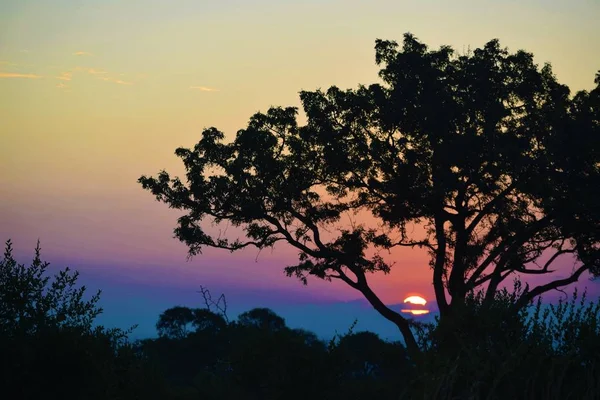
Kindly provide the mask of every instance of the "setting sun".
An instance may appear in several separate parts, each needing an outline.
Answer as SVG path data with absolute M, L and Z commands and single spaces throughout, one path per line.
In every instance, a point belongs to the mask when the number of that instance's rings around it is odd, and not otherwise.
M 411 306 L 419 306 L 424 307 L 427 303 L 426 299 L 418 295 L 411 295 L 404 299 L 404 304 Z M 429 310 L 421 308 L 407 308 L 400 311 L 404 313 L 409 313 L 413 315 L 421 315 L 428 314 Z
M 417 305 L 426 305 L 427 303 L 427 301 L 422 297 L 417 295 L 413 295 L 404 299 L 404 303 L 412 304 Z

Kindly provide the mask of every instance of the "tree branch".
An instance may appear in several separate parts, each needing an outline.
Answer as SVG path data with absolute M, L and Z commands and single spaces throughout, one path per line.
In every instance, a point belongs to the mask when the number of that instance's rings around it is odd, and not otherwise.
M 556 280 L 544 285 L 539 286 L 530 291 L 527 291 L 521 296 L 516 305 L 518 309 L 528 305 L 534 298 L 538 296 L 551 290 L 557 289 L 563 286 L 566 286 L 573 283 L 577 281 L 582 274 L 590 268 L 584 264 L 575 271 L 570 277 L 563 279 Z
M 365 297 L 369 302 L 382 316 L 395 324 L 401 332 L 405 340 L 407 349 L 411 356 L 416 357 L 421 353 L 413 333 L 411 332 L 408 320 L 398 313 L 386 306 L 372 290 L 369 286 L 363 273 L 362 272 L 357 275 L 358 280 L 357 284 L 357 288 Z
M 484 206 L 466 228 L 467 233 L 470 235 L 485 216 L 488 215 L 499 202 L 515 188 L 515 184 L 511 184 L 503 190 L 493 199 Z
M 515 235 L 505 239 L 494 248 L 490 252 L 483 262 L 480 264 L 467 281 L 467 287 L 471 288 L 475 287 L 474 284 L 479 276 L 492 264 L 497 257 L 503 253 L 507 253 L 515 250 L 533 236 L 534 234 L 548 225 L 550 221 L 550 217 L 546 215 L 528 226 L 519 233 Z

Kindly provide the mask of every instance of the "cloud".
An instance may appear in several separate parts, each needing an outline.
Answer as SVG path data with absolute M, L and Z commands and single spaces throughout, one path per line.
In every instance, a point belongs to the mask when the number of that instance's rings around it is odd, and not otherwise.
M 29 50 L 25 49 L 20 50 L 21 53 L 29 53 Z
M 74 53 L 73 54 L 73 55 L 80 56 L 92 56 L 93 54 L 89 52 L 83 51 L 78 51 Z
M 97 78 L 107 82 L 111 82 L 123 85 L 133 85 L 133 82 L 123 81 L 124 80 L 108 77 L 99 77 Z
M 117 80 L 112 81 L 118 84 L 125 85 L 131 85 L 134 83 L 130 82 L 129 82 L 118 79 L 119 80 Z
M 87 69 L 88 74 L 97 75 L 107 74 L 107 71 L 99 70 L 92 68 Z
M 59 76 L 55 78 L 66 81 L 71 81 L 72 77 L 72 72 L 68 71 L 70 72 L 64 72 Z
M 106 74 L 109 72 L 102 70 L 93 68 L 85 67 L 81 67 L 77 66 L 79 67 L 74 68 L 74 71 L 80 71 L 88 73 L 92 75 L 101 75 Z
M 0 72 L 0 78 L 17 78 L 34 79 L 38 79 L 43 77 L 41 75 L 33 74 L 9 73 L 11 72 Z
M 214 92 L 219 90 L 217 89 L 211 88 L 203 86 L 190 86 L 189 89 L 197 90 L 207 92 Z
M 66 88 L 69 86 L 63 83 L 60 83 L 55 86 L 58 88 Z

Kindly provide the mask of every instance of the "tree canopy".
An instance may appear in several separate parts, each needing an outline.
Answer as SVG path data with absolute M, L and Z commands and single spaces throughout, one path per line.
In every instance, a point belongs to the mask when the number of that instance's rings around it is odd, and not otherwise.
M 597 199 L 600 182 L 600 73 L 595 77 L 596 88 L 571 95 L 569 88 L 557 81 L 550 65 L 536 66 L 532 54 L 524 51 L 510 52 L 494 40 L 467 54 L 458 54 L 447 46 L 432 50 L 409 33 L 401 43 L 377 39 L 374 54 L 382 82 L 345 91 L 333 86 L 327 90 L 301 91 L 300 98 L 307 122 L 300 126 L 297 107 L 275 107 L 251 117 L 247 127 L 238 131 L 233 141 L 225 142 L 225 134 L 213 127 L 203 130 L 201 140 L 191 149 L 179 148 L 175 151 L 186 167 L 186 182 L 163 171 L 155 177 L 142 176 L 138 181 L 160 201 L 185 212 L 179 219 L 174 235 L 188 246 L 190 256 L 200 254 L 204 246 L 234 251 L 250 246 L 265 248 L 284 241 L 299 250 L 299 262 L 284 271 L 306 283 L 309 276 L 342 281 L 361 292 L 379 313 L 399 327 L 411 352 L 418 349 L 406 318 L 384 305 L 368 284 L 368 273 L 389 272 L 392 266 L 379 252 L 396 247 L 423 248 L 429 251 L 433 285 L 442 320 L 463 306 L 468 293 L 483 288 L 490 301 L 508 276 L 549 275 L 548 283 L 525 289 L 517 305 L 523 307 L 540 294 L 573 283 L 586 271 L 600 275 L 600 203 Z M 227 222 L 244 230 L 244 238 L 226 238 L 209 234 L 205 228 L 211 223 Z M 343 215 L 366 211 L 376 218 L 377 226 L 341 225 Z M 570 255 L 578 264 L 566 278 L 551 278 L 558 262 Z M 413 225 L 424 226 L 424 234 L 414 234 Z M 324 238 L 337 231 L 335 238 Z
M 187 307 L 179 306 L 168 308 L 160 315 L 156 327 L 158 333 L 160 337 L 164 337 L 172 339 L 181 339 L 186 337 L 191 333 L 196 332 L 215 333 L 224 328 L 226 322 L 223 317 L 207 309 L 191 309 Z

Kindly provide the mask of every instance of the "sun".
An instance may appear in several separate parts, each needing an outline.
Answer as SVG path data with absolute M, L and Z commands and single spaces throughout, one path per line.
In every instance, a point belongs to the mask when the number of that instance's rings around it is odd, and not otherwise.
M 423 306 L 427 304 L 427 301 L 422 297 L 417 295 L 413 295 L 404 299 L 404 303 L 412 304 L 415 305 L 419 305 Z
M 429 310 L 423 308 L 427 303 L 426 299 L 418 295 L 411 295 L 404 299 L 404 304 L 411 307 L 407 309 L 402 309 L 401 312 L 410 314 L 415 315 L 421 315 L 428 314 Z

